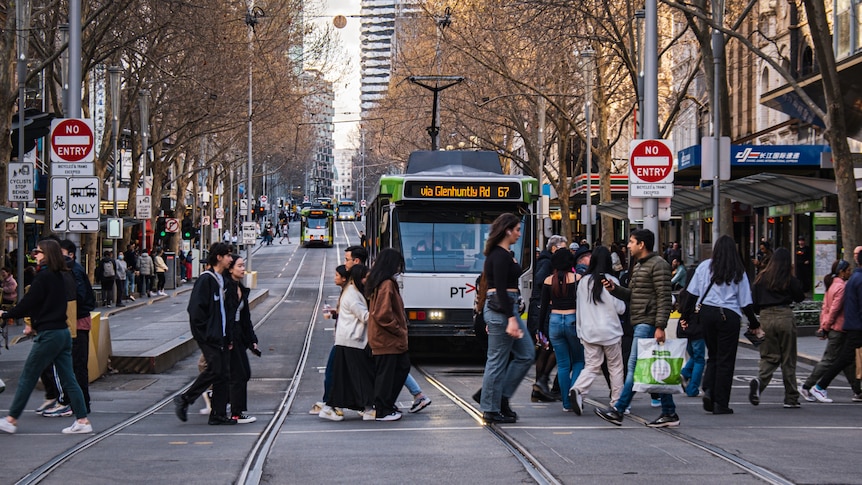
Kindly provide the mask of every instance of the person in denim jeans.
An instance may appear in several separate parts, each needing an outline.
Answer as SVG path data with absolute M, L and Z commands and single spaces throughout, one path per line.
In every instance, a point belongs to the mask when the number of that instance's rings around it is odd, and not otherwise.
M 530 338 L 525 338 L 528 333 L 527 326 L 519 315 L 519 300 L 518 281 L 522 269 L 509 250 L 520 238 L 520 217 L 505 212 L 492 223 L 484 251 L 486 258 L 484 268 L 489 287 L 483 314 L 488 330 L 488 350 L 481 395 L 481 407 L 485 423 L 516 423 L 517 415 L 509 405 L 509 401 L 534 361 L 534 345 Z
M 556 356 L 559 383 L 562 390 L 568 390 L 584 368 L 584 348 L 577 336 L 576 293 L 577 288 L 576 277 L 572 270 L 576 260 L 570 251 L 555 251 L 551 258 L 553 273 L 543 280 L 540 322 L 549 321 L 548 328 L 542 329 L 549 337 Z M 564 412 L 573 410 L 568 391 L 561 393 Z M 550 320 L 547 319 L 550 312 Z
M 670 265 L 653 251 L 656 236 L 648 229 L 639 229 L 632 232 L 628 244 L 629 252 L 636 262 L 633 268 L 629 288 L 623 288 L 606 279 L 602 281 L 603 286 L 614 296 L 629 303 L 634 332 L 631 352 L 628 363 L 628 370 L 620 399 L 610 408 L 604 409 L 596 408 L 595 413 L 601 418 L 618 426 L 622 425 L 623 414 L 630 405 L 634 395 L 634 372 L 637 359 L 638 340 L 652 337 L 659 343 L 665 342 L 665 330 L 672 305 L 671 300 Z M 676 411 L 674 400 L 671 394 L 659 394 L 662 414 L 655 420 L 646 425 L 650 427 L 669 427 L 678 426 L 680 421 Z
M 702 338 L 693 338 L 689 337 L 686 348 L 689 358 L 680 373 L 682 380 L 682 386 L 686 395 L 690 397 L 696 397 L 700 395 L 700 389 L 701 383 L 704 373 L 706 362 L 705 358 L 706 352 L 706 341 Z

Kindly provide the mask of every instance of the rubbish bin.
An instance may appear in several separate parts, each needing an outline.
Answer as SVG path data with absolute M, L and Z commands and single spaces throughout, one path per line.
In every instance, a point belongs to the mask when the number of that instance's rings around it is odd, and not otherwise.
M 168 268 L 165 274 L 165 289 L 174 290 L 177 286 L 177 257 L 175 252 L 164 252 L 163 257 Z

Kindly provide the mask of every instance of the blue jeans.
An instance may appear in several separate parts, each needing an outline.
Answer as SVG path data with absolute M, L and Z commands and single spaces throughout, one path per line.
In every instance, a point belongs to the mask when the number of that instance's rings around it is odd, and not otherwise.
M 134 271 L 128 270 L 126 272 L 126 278 L 125 282 L 126 284 L 126 288 L 125 295 L 132 295 L 135 290 L 135 276 Z
M 644 338 L 654 338 L 655 334 L 655 326 L 648 324 L 637 324 L 633 326 L 633 333 L 632 350 L 629 357 L 625 382 L 620 398 L 614 406 L 618 412 L 623 413 L 630 405 L 635 393 L 633 390 L 634 380 L 634 372 L 636 364 L 638 352 L 638 340 Z M 658 394 L 661 404 L 662 414 L 665 415 L 675 414 L 675 404 L 671 394 Z
M 63 389 L 69 398 L 72 409 L 78 419 L 87 418 L 87 409 L 81 388 L 78 384 L 74 374 L 71 352 L 72 348 L 72 338 L 68 329 L 60 330 L 41 330 L 34 339 L 31 350 L 25 362 L 12 403 L 9 410 L 9 415 L 16 419 L 20 417 L 43 370 L 53 363 Z
M 422 393 L 421 387 L 419 385 L 417 381 L 413 378 L 411 374 L 408 374 L 406 379 L 404 385 L 408 390 L 412 396 L 416 396 Z
M 557 362 L 559 384 L 562 391 L 562 403 L 564 408 L 571 409 L 568 391 L 583 369 L 585 364 L 584 349 L 577 335 L 576 320 L 576 314 L 559 314 L 551 313 L 549 321 L 549 337 L 553 347 Z
M 523 333 L 523 337 L 517 340 L 505 333 L 509 321 L 503 314 L 490 310 L 487 301 L 482 313 L 488 328 L 488 350 L 482 386 L 481 407 L 482 412 L 500 412 L 501 398 L 510 399 L 532 365 L 534 360 L 535 351 L 534 346 L 525 322 L 521 319 L 518 313 L 517 303 L 513 303 L 513 313 Z M 509 296 L 516 302 L 518 297 L 517 293 L 510 292 Z
M 687 352 L 690 357 L 681 371 L 681 375 L 685 378 L 689 380 L 689 384 L 685 391 L 688 396 L 693 397 L 698 395 L 705 368 L 705 354 L 706 344 L 704 339 L 688 339 Z

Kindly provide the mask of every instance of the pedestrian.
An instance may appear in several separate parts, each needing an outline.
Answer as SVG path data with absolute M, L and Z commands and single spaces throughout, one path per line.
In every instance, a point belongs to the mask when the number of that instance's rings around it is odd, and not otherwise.
M 136 291 L 137 263 L 137 258 L 136 243 L 133 242 L 129 244 L 124 255 L 127 267 L 126 274 L 126 280 L 127 286 L 125 292 L 128 299 L 135 302 L 134 292 Z
M 168 296 L 164 291 L 166 281 L 166 273 L 168 268 L 163 258 L 164 252 L 162 248 L 157 248 L 155 252 L 155 256 L 153 260 L 155 272 L 157 280 L 157 294 L 161 296 Z
M 78 434 L 91 433 L 93 429 L 87 417 L 88 413 L 83 394 L 75 378 L 72 360 L 72 338 L 66 322 L 66 308 L 69 286 L 74 287 L 74 278 L 68 269 L 58 243 L 50 239 L 38 241 L 35 255 L 39 270 L 29 290 L 15 307 L 7 311 L 0 311 L 0 318 L 31 318 L 31 327 L 25 328 L 25 333 L 37 332 L 23 368 L 8 416 L 0 421 L 0 430 L 11 434 L 17 432 L 17 423 L 42 371 L 52 363 L 56 367 L 59 379 L 70 398 L 72 408 L 76 418 L 72 425 L 62 430 L 63 434 Z
M 619 282 L 611 273 L 613 266 L 612 253 L 607 248 L 599 246 L 593 252 L 590 264 L 586 273 L 577 285 L 577 336 L 583 345 L 584 367 L 568 392 L 572 411 L 579 415 L 583 412 L 583 396 L 588 394 L 592 383 L 602 370 L 603 361 L 607 362 L 611 393 L 611 401 L 616 402 L 621 394 L 625 378 L 621 341 L 624 332 L 620 319 L 627 307 L 624 302 L 610 294 L 602 283 L 602 279 L 608 279 L 617 286 Z
M 685 336 L 688 340 L 689 361 L 681 372 L 683 387 L 686 394 L 692 397 L 698 396 L 702 376 L 703 382 L 703 406 L 706 411 L 717 415 L 734 413 L 729 405 L 735 367 L 741 319 L 743 312 L 749 320 L 749 329 L 761 335 L 760 325 L 752 305 L 751 289 L 742 260 L 736 249 L 736 244 L 730 236 L 723 235 L 716 240 L 711 258 L 704 261 L 697 267 L 687 288 L 690 297 L 681 311 L 680 327 L 685 330 Z M 704 344 L 708 353 L 708 359 L 704 368 Z M 689 325 L 699 307 L 695 325 Z
M 536 345 L 536 379 L 532 389 L 531 400 L 535 402 L 549 402 L 556 401 L 557 396 L 552 393 L 549 383 L 551 374 L 557 365 L 557 361 L 555 353 L 548 344 L 548 336 L 547 321 L 540 320 L 543 284 L 545 280 L 552 272 L 551 257 L 560 249 L 567 249 L 567 240 L 563 236 L 553 235 L 547 241 L 546 248 L 539 253 L 534 266 L 533 281 L 528 310 L 528 318 L 527 325 L 531 336 Z
M 846 260 L 837 260 L 832 264 L 831 273 L 824 278 L 826 290 L 820 315 L 820 326 L 817 334 L 821 340 L 828 339 L 827 345 L 822 357 L 799 390 L 805 401 L 816 402 L 816 398 L 810 394 L 810 390 L 823 375 L 836 359 L 847 337 L 844 327 L 844 303 L 845 283 L 850 277 L 852 273 L 852 266 Z M 857 402 L 862 402 L 862 392 L 859 381 L 856 377 L 856 361 L 849 363 L 843 370 L 853 392 L 852 401 Z M 827 396 L 826 402 L 831 401 Z
M 2 281 L 2 305 L 14 305 L 17 301 L 17 289 L 18 285 L 13 276 L 11 268 L 7 267 L 3 267 L 0 270 L 0 281 Z
M 798 243 L 795 254 L 795 262 L 796 276 L 802 283 L 803 292 L 807 294 L 811 289 L 813 275 L 811 262 L 812 256 L 811 248 L 806 245 L 806 241 L 804 237 L 798 236 Z
M 142 296 L 146 295 L 148 299 L 151 296 L 152 280 L 154 273 L 154 264 L 153 259 L 146 250 L 143 250 L 138 258 L 138 267 L 140 275 L 139 292 Z
M 532 364 L 535 354 L 533 342 L 528 338 L 524 338 L 529 332 L 519 313 L 520 292 L 518 284 L 522 269 L 509 250 L 521 237 L 520 217 L 510 213 L 504 213 L 497 217 L 491 225 L 483 253 L 486 257 L 483 271 L 488 281 L 488 291 L 483 313 L 488 331 L 488 350 L 483 379 L 481 397 L 481 408 L 485 423 L 512 423 L 517 421 L 517 414 L 511 409 L 510 400 Z
M 360 241 L 360 246 L 363 248 L 367 248 L 367 236 L 365 235 L 363 231 L 359 231 Z
M 251 318 L 249 300 L 250 289 L 246 288 L 243 284 L 245 273 L 245 263 L 243 258 L 234 253 L 231 262 L 224 274 L 226 291 L 225 305 L 227 315 L 231 323 L 230 370 L 229 396 L 231 409 L 231 418 L 239 424 L 251 423 L 256 421 L 256 417 L 245 414 L 248 409 L 247 398 L 247 384 L 251 377 L 251 370 L 247 352 L 249 350 L 260 358 L 261 354 Z
M 647 229 L 637 229 L 630 234 L 628 245 L 629 253 L 635 262 L 631 270 L 629 288 L 618 285 L 607 279 L 602 282 L 606 289 L 614 296 L 628 302 L 631 322 L 634 329 L 632 344 L 632 351 L 629 357 L 627 374 L 620 397 L 612 407 L 605 409 L 596 408 L 595 413 L 600 417 L 613 424 L 621 426 L 624 413 L 633 400 L 634 371 L 637 359 L 638 340 L 643 339 L 654 339 L 660 344 L 664 342 L 666 337 L 665 332 L 672 305 L 671 300 L 670 266 L 663 258 L 653 251 L 655 244 L 655 234 Z M 648 424 L 649 427 L 669 427 L 678 426 L 680 422 L 672 394 L 658 394 L 661 410 L 661 416 Z
M 209 249 L 208 263 L 211 268 L 198 278 L 191 293 L 188 306 L 191 333 L 205 357 L 206 366 L 187 391 L 174 398 L 175 412 L 180 421 L 187 421 L 188 406 L 212 385 L 212 410 L 208 421 L 210 425 L 234 425 L 237 421 L 226 417 L 226 409 L 229 398 L 230 358 L 229 342 L 230 336 L 224 299 L 225 289 L 223 273 L 232 261 L 230 247 L 222 242 L 216 242 Z
M 112 255 L 112 251 L 106 250 L 99 262 L 99 265 L 96 269 L 96 276 L 99 280 L 101 285 L 102 305 L 109 308 L 111 307 L 114 295 L 114 288 L 116 285 L 116 266 Z
M 125 294 L 127 271 L 127 265 L 125 261 L 125 257 L 122 252 L 118 252 L 117 258 L 115 261 L 115 265 L 117 269 L 116 274 L 116 307 L 124 307 L 123 301 L 125 300 Z
M 193 249 L 189 249 L 186 253 L 185 261 L 186 275 L 186 280 L 191 280 L 193 275 L 192 270 L 193 266 L 192 266 L 194 258 L 194 254 Z M 185 281 L 182 282 L 185 283 Z
M 766 241 L 761 241 L 759 244 L 758 250 L 752 260 L 756 273 L 758 273 L 764 269 L 767 265 L 773 254 L 773 250 L 771 249 L 770 244 Z
M 282 243 L 286 237 L 288 244 L 291 244 L 289 233 L 289 220 L 286 214 L 282 210 L 282 215 L 279 220 L 279 224 L 283 227 L 281 232 L 282 236 L 278 244 L 282 244 Z
M 368 322 L 369 312 L 364 293 L 363 280 L 369 271 L 363 264 L 356 264 L 350 270 L 337 305 L 337 324 L 335 330 L 335 349 L 331 372 L 331 388 L 325 405 L 319 413 L 319 417 L 339 422 L 344 419 L 343 413 L 339 414 L 337 409 L 352 409 L 360 412 L 364 420 L 374 420 L 376 416 L 373 409 L 375 397 L 375 367 L 368 340 Z
M 563 411 L 573 411 L 573 405 L 570 401 L 568 391 L 579 376 L 584 367 L 584 348 L 577 335 L 577 322 L 576 305 L 578 284 L 573 269 L 575 259 L 569 251 L 555 251 L 551 258 L 553 273 L 543 280 L 540 321 L 542 325 L 541 333 L 548 336 L 556 357 L 558 370 L 557 375 L 561 388 L 567 391 L 561 396 Z
M 365 293 L 369 300 L 368 339 L 375 366 L 374 401 L 376 421 L 393 421 L 401 419 L 401 414 L 396 406 L 396 401 L 401 388 L 404 384 L 410 369 L 410 361 L 408 355 L 408 339 L 406 315 L 395 275 L 404 271 L 404 259 L 400 252 L 388 247 L 379 253 L 369 273 L 365 288 Z
M 308 414 L 318 415 L 323 411 L 326 406 L 331 391 L 333 364 L 335 356 L 335 344 L 331 346 L 324 373 L 324 391 L 322 400 L 315 403 Z M 335 270 L 334 283 L 343 291 L 349 280 L 350 273 L 346 265 L 339 265 Z M 324 306 L 323 315 L 325 319 L 331 319 L 337 322 L 338 314 L 337 308 L 333 309 L 328 304 Z M 341 410 L 334 408 L 335 414 L 339 414 Z M 355 265 L 352 262 L 351 266 Z
M 846 333 L 846 337 L 835 359 L 810 391 L 811 396 L 821 402 L 832 402 L 827 393 L 827 389 L 833 379 L 848 366 L 855 362 L 856 349 L 862 346 L 862 245 L 854 249 L 855 262 L 857 266 L 846 283 L 844 289 L 844 320 L 843 329 Z
M 674 258 L 671 262 L 672 275 L 671 280 L 672 290 L 676 290 L 676 291 L 684 289 L 687 285 L 688 276 L 686 266 L 678 259 Z
M 760 403 L 760 395 L 770 382 L 775 371 L 780 365 L 784 388 L 784 408 L 800 408 L 796 377 L 797 343 L 797 331 L 790 303 L 804 300 L 803 284 L 792 275 L 790 252 L 785 248 L 776 248 L 768 264 L 756 277 L 753 285 L 752 296 L 755 312 L 759 313 L 765 339 L 759 347 L 760 355 L 758 377 L 751 380 L 749 384 L 749 400 L 753 406 Z

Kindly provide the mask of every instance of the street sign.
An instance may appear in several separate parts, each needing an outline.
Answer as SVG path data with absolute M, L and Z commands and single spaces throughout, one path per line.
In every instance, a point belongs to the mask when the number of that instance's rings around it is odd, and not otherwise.
M 51 162 L 64 162 L 69 163 L 84 162 L 93 163 L 95 154 L 94 150 L 93 121 L 89 119 L 66 118 L 68 119 L 52 119 L 50 139 L 51 143 Z
M 261 195 L 259 199 L 261 204 L 266 204 L 266 203 L 268 199 L 266 195 Z
M 82 176 L 94 176 L 94 163 L 51 163 L 51 170 L 52 176 L 63 176 L 67 177 Z
M 20 163 L 16 162 L 10 162 L 7 169 L 8 179 L 8 200 L 15 202 L 29 202 L 34 200 L 34 164 L 27 162 Z
M 99 202 L 100 198 L 99 191 L 100 180 L 96 177 L 51 177 L 51 200 L 52 227 L 55 232 L 74 232 L 97 233 L 99 229 L 100 219 Z
M 174 218 L 166 218 L 165 221 L 165 231 L 169 233 L 175 233 L 179 231 L 179 227 L 180 225 L 178 219 Z
M 242 242 L 244 245 L 251 244 L 255 244 L 257 236 L 256 224 L 253 222 L 244 222 L 242 225 Z
M 206 215 L 204 215 L 202 219 L 202 225 L 205 226 L 210 226 L 211 224 L 210 216 Z
M 362 208 L 366 208 L 366 200 L 364 199 L 362 199 L 360 203 L 360 205 Z
M 109 218 L 107 222 L 107 237 L 110 239 L 122 239 L 123 227 L 123 218 Z
M 244 216 L 248 215 L 248 199 L 239 199 L 239 208 L 240 206 L 239 214 L 240 216 Z
M 218 219 L 224 219 L 224 209 L 222 208 L 216 208 L 215 211 L 215 218 Z
M 151 196 L 147 195 L 142 196 L 136 196 L 136 219 L 148 219 L 152 217 L 151 212 Z
M 658 139 L 633 140 L 630 145 L 629 168 L 629 197 L 671 197 L 673 193 L 673 182 L 674 178 L 673 165 L 673 146 L 670 141 Z
M 68 224 L 67 210 L 68 194 L 68 179 L 64 177 L 51 177 L 51 198 L 48 202 L 49 209 L 51 210 L 51 227 L 54 232 L 67 232 Z

